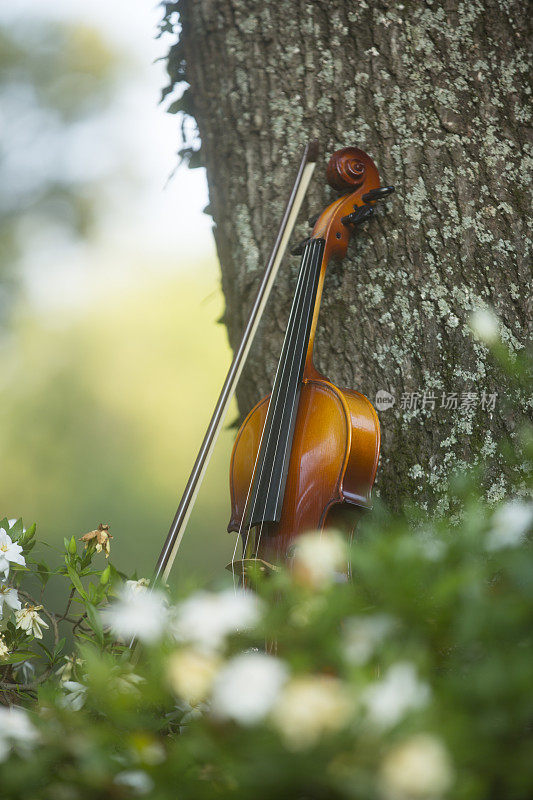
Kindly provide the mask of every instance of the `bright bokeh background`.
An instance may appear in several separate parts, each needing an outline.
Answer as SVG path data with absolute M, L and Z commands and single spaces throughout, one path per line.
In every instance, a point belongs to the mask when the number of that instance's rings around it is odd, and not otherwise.
M 112 525 L 114 562 L 122 569 L 149 575 L 172 518 L 229 363 L 230 354 L 225 329 L 216 323 L 224 308 L 209 217 L 201 212 L 208 202 L 205 172 L 176 166 L 181 141 L 180 120 L 165 112 L 173 96 L 158 104 L 166 79 L 163 61 L 169 42 L 156 36 L 161 9 L 146 0 L 19 0 L 0 4 L 0 514 L 37 522 L 41 536 L 53 546 L 74 533 L 78 537 L 102 521 Z M 227 430 L 222 434 L 172 578 L 196 575 L 202 582 L 220 574 L 235 544 L 225 530 L 229 513 L 227 469 L 234 432 Z

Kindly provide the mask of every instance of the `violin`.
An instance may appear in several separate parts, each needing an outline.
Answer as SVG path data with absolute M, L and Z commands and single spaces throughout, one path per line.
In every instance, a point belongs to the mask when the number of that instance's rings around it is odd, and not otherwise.
M 330 186 L 342 194 L 316 218 L 311 235 L 299 247 L 302 257 L 293 301 L 271 393 L 259 401 L 248 414 L 238 432 L 231 455 L 230 470 L 231 516 L 227 530 L 237 533 L 243 549 L 241 560 L 233 559 L 228 568 L 245 578 L 248 567 L 269 571 L 288 559 L 295 540 L 304 532 L 336 526 L 344 511 L 370 508 L 380 449 L 380 428 L 377 414 L 371 402 L 359 392 L 335 385 L 317 370 L 313 363 L 313 348 L 326 270 L 331 258 L 344 258 L 353 230 L 372 216 L 374 203 L 394 191 L 394 187 L 381 187 L 377 167 L 366 153 L 355 147 L 346 147 L 334 153 L 327 166 L 327 180 Z
M 380 432 L 377 414 L 368 399 L 352 389 L 338 388 L 316 370 L 311 359 L 326 269 L 330 259 L 344 257 L 353 229 L 372 216 L 374 204 L 395 190 L 392 186 L 382 186 L 373 160 L 359 148 L 349 147 L 335 152 L 327 165 L 328 184 L 343 194 L 312 221 L 313 233 L 296 248 L 303 258 L 272 392 L 252 409 L 238 432 L 231 457 L 230 472 L 231 517 L 228 529 L 239 534 L 229 569 L 245 578 L 248 566 L 267 572 L 288 557 L 293 540 L 306 531 L 344 523 L 344 510 L 369 508 L 379 455 Z M 155 566 L 154 581 L 167 581 L 212 453 L 256 333 L 317 161 L 318 140 L 307 142 L 274 244 L 239 344 L 232 361 L 179 504 Z M 243 559 L 235 560 L 239 539 L 243 545 Z

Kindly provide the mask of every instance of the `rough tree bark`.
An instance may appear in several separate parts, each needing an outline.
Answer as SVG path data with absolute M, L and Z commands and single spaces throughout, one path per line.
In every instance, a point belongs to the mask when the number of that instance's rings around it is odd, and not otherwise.
M 206 167 L 227 311 L 225 317 L 232 346 L 237 344 L 275 233 L 303 144 L 311 137 L 319 136 L 324 168 L 329 155 L 340 146 L 357 145 L 373 156 L 384 182 L 397 185 L 397 194 L 351 245 L 347 259 L 330 268 L 325 287 L 316 352 L 316 366 L 338 385 L 356 388 L 373 400 L 379 388 L 395 392 L 396 405 L 381 413 L 382 455 L 377 486 L 392 507 L 408 496 L 424 504 L 447 506 L 443 488 L 451 469 L 465 469 L 480 460 L 494 463 L 487 493 L 495 501 L 520 480 L 509 476 L 498 462 L 496 441 L 515 430 L 517 398 L 493 370 L 486 348 L 472 339 L 467 322 L 473 307 L 491 305 L 503 321 L 503 338 L 512 352 L 523 348 L 530 322 L 526 226 L 529 149 L 526 136 L 528 55 L 525 0 L 407 0 L 403 2 L 336 0 L 183 0 L 167 7 L 171 23 L 178 12 L 182 31 L 168 58 L 172 85 L 185 79 L 189 87 L 175 107 L 195 117 L 201 140 L 200 160 Z M 287 258 L 237 396 L 243 414 L 269 390 L 281 346 L 298 264 Z M 318 168 L 305 211 L 318 212 L 332 196 Z M 476 394 L 475 406 L 456 410 L 441 407 L 443 393 Z M 425 408 L 401 408 L 402 402 L 415 403 L 409 393 L 427 393 Z M 482 392 L 499 394 L 494 411 L 481 408 Z M 295 241 L 308 233 L 303 220 L 295 234 Z

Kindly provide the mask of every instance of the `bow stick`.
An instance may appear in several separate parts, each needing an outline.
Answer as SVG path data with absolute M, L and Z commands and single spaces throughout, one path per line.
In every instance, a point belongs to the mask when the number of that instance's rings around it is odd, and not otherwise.
M 219 434 L 229 405 L 232 399 L 283 257 L 316 164 L 318 153 L 318 140 L 312 140 L 306 145 L 294 185 L 282 218 L 279 230 L 240 343 L 227 374 L 212 416 L 171 526 L 156 564 L 154 580 L 167 580 L 181 542 L 215 444 Z

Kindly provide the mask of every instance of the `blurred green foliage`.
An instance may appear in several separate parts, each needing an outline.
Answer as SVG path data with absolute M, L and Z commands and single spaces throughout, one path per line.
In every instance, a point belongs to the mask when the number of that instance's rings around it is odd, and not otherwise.
M 230 359 L 225 332 L 213 323 L 221 313 L 221 296 L 213 264 L 195 264 L 195 272 L 171 279 L 177 265 L 133 264 L 121 283 L 106 278 L 105 294 L 93 309 L 80 298 L 54 303 L 63 288 L 56 273 L 51 294 L 44 273 L 57 251 L 68 284 L 69 255 L 72 251 L 74 275 L 86 270 L 76 286 L 96 290 L 90 268 L 98 272 L 97 258 L 112 259 L 113 242 L 100 236 L 102 226 L 112 230 L 113 218 L 106 203 L 129 184 L 139 165 L 128 163 L 117 151 L 114 127 L 124 95 L 143 71 L 114 41 L 107 42 L 99 29 L 72 20 L 61 22 L 38 9 L 30 25 L 20 15 L 0 16 L 0 121 L 3 133 L 0 143 L 0 397 L 0 504 L 8 515 L 40 519 L 40 539 L 53 547 L 65 536 L 80 535 L 102 521 L 110 523 L 125 570 L 150 574 L 176 508 Z M 224 530 L 229 510 L 227 467 L 232 436 L 223 433 L 173 576 L 197 574 L 204 581 L 231 554 L 232 542 Z M 42 297 L 37 288 L 39 311 L 29 304 L 23 288 L 33 283 L 46 289 Z M 80 268 L 75 258 L 80 251 L 89 256 L 87 267 Z
M 502 503 L 490 510 L 471 478 L 450 488 L 464 504 L 461 524 L 451 527 L 446 519 L 425 518 L 419 528 L 381 512 L 362 529 L 349 555 L 340 536 L 308 534 L 297 543 L 292 569 L 253 582 L 257 596 L 232 589 L 180 595 L 174 604 L 138 583 L 122 585 L 121 574 L 95 551 L 95 538 L 84 551 L 74 540 L 66 540 L 58 574 L 71 588 L 70 622 L 77 631 L 77 652 L 70 654 L 59 633 L 45 637 L 47 650 L 11 622 L 3 626 L 4 667 L 0 659 L 0 684 L 5 702 L 28 705 L 30 712 L 0 710 L 0 786 L 10 800 L 73 798 L 207 798 L 331 800 L 529 800 L 533 791 L 533 702 L 532 663 L 533 551 L 530 539 L 533 507 L 525 502 Z M 339 583 L 336 575 L 348 556 L 354 580 Z M 19 661 L 42 663 L 30 682 Z M 29 539 L 20 525 L 9 532 L 28 550 Z M 25 587 L 28 573 L 18 568 L 12 586 Z M 117 639 L 127 642 L 133 632 L 139 640 L 134 653 Z M 37 568 L 28 554 L 29 572 Z
M 63 235 L 86 235 L 92 227 L 102 177 L 93 154 L 84 153 L 80 145 L 85 127 L 106 112 L 116 92 L 118 79 L 127 64 L 124 55 L 106 43 L 98 29 L 75 23 L 59 23 L 44 17 L 25 24 L 18 22 L 0 24 L 0 121 L 3 129 L 0 144 L 0 322 L 4 323 L 21 279 L 19 259 L 24 253 L 28 238 L 50 227 Z
M 91 311 L 52 320 L 47 316 L 18 317 L 11 342 L 4 345 L 4 380 L 0 432 L 0 504 L 8 515 L 39 519 L 40 537 L 51 544 L 95 528 L 99 522 L 109 523 L 116 538 L 116 554 L 126 571 L 150 576 L 207 425 L 231 356 L 224 328 L 213 323 L 221 312 L 221 294 L 217 291 L 214 265 L 200 265 L 195 274 L 146 286 L 102 298 Z M 234 540 L 225 531 L 229 514 L 228 462 L 234 433 L 226 430 L 221 435 L 173 574 L 173 581 L 193 572 L 202 580 L 211 577 L 230 556 Z

